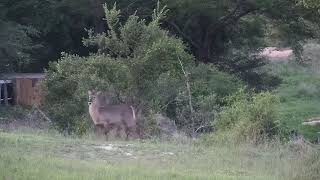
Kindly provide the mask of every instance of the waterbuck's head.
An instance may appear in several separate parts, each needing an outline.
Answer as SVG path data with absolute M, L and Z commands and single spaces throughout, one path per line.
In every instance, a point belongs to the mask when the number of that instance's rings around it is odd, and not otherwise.
M 96 97 L 96 91 L 94 90 L 89 90 L 88 93 L 88 105 L 91 105 L 92 103 Z
M 94 90 L 89 90 L 88 93 L 88 105 L 90 105 L 94 103 L 98 105 L 102 105 L 111 104 L 112 102 L 112 95 L 108 93 Z

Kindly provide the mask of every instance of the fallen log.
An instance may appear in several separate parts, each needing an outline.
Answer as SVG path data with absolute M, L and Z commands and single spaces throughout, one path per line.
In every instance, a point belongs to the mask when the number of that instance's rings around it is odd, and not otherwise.
M 308 125 L 313 126 L 320 125 L 320 119 L 318 116 L 317 118 L 313 118 L 306 121 L 301 124 L 303 125 Z
M 320 121 L 312 121 L 310 122 L 303 122 L 302 125 L 308 125 L 313 126 L 320 125 Z

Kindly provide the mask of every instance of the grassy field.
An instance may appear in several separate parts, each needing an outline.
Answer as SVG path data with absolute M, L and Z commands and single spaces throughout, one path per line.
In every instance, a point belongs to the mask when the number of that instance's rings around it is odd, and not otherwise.
M 53 134 L 37 133 L 5 132 L 0 132 L 0 179 L 6 180 L 33 179 L 134 179 L 138 180 L 143 179 L 210 179 L 225 180 L 241 179 L 264 180 L 300 180 L 304 179 L 309 180 L 315 180 L 320 174 L 320 160 L 319 151 L 315 147 L 288 145 L 265 146 L 256 147 L 249 145 L 234 146 L 228 145 L 214 145 L 208 146 L 200 145 L 196 142 L 184 144 L 180 143 L 160 143 L 156 141 L 149 140 L 145 142 L 109 142 L 94 140 L 91 138 L 77 139 Z
M 318 70 L 314 69 L 314 67 L 305 67 L 297 65 L 293 63 L 275 63 L 268 66 L 269 72 L 272 72 L 282 78 L 283 82 L 274 92 L 280 97 L 281 102 L 277 108 L 279 112 L 280 116 L 280 120 L 287 126 L 291 129 L 297 130 L 308 139 L 314 141 L 317 139 L 317 132 L 320 132 L 320 127 L 311 127 L 303 126 L 302 122 L 308 119 L 316 117 L 320 117 L 320 69 Z

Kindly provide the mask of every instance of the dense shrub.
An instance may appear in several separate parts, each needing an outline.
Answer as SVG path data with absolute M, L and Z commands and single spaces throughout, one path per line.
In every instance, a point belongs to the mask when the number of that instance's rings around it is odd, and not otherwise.
M 245 141 L 258 142 L 266 138 L 270 138 L 274 137 L 280 133 L 279 121 L 277 112 L 275 108 L 277 103 L 280 103 L 277 97 L 268 92 L 258 94 L 251 97 L 242 90 L 237 93 L 229 97 L 227 101 L 228 101 L 229 105 L 219 113 L 215 126 L 219 132 L 225 132 L 229 133 L 231 137 L 238 141 Z
M 225 73 L 218 70 L 213 65 L 199 64 L 199 65 L 191 69 L 190 82 L 191 86 L 192 98 L 193 109 L 194 111 L 192 115 L 190 113 L 190 108 L 188 105 L 188 95 L 186 91 L 182 91 L 176 98 L 176 113 L 177 115 L 176 122 L 179 127 L 190 130 L 192 122 L 192 117 L 194 122 L 195 128 L 198 128 L 202 126 L 208 126 L 215 120 L 215 115 L 219 112 L 220 108 L 224 103 L 223 100 L 226 96 L 230 95 L 238 90 L 242 85 L 241 81 L 237 78 Z M 185 86 L 182 88 L 186 88 Z

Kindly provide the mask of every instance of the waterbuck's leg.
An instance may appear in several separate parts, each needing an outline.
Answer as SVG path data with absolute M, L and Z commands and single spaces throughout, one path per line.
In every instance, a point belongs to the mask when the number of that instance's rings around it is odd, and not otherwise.
M 128 141 L 129 139 L 129 131 L 127 126 L 125 126 L 124 130 L 125 132 L 125 136 L 126 134 L 125 140 Z
M 129 140 L 129 137 L 132 137 L 134 139 L 138 138 L 137 127 L 135 126 L 131 126 L 133 127 L 126 127 L 126 133 L 127 137 L 126 140 Z
M 126 141 L 128 141 L 130 136 L 130 128 L 129 127 L 125 125 L 125 131 L 126 137 Z
M 104 135 L 104 125 L 102 124 L 96 124 L 94 128 L 94 132 L 96 136 L 101 137 L 99 136 Z
M 136 125 L 132 126 L 129 126 L 125 120 L 122 120 L 124 127 L 126 135 L 126 140 L 129 140 L 130 135 L 134 138 L 136 138 L 137 133 L 137 129 Z
M 126 136 L 125 140 L 127 141 L 129 138 L 129 129 L 127 124 L 125 120 L 125 119 L 120 120 L 122 121 L 124 132 L 125 130 L 125 136 Z
M 134 139 L 138 138 L 139 136 L 137 130 L 138 130 L 136 125 L 131 127 L 130 126 L 129 131 Z
M 104 124 L 104 133 L 106 137 L 107 142 L 108 140 L 108 135 L 111 129 L 112 129 L 112 125 L 110 124 Z
M 109 139 L 108 135 L 110 131 L 109 128 L 107 131 L 106 129 L 104 133 L 105 135 L 106 141 L 110 140 Z
M 117 127 L 116 136 L 117 138 L 121 138 L 120 132 L 122 128 L 121 125 L 118 125 Z

